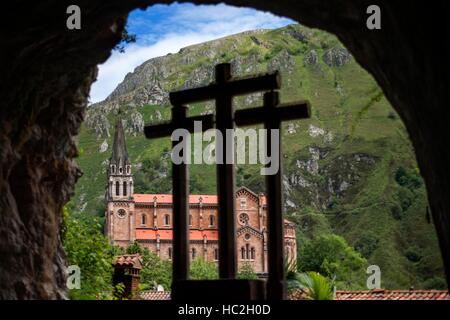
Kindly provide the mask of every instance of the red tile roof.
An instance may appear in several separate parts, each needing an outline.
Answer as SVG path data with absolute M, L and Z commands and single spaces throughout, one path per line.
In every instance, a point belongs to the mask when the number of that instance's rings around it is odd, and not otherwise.
M 136 203 L 153 203 L 156 196 L 156 203 L 172 203 L 172 194 L 134 194 L 134 199 Z M 202 203 L 209 204 L 218 204 L 217 195 L 189 195 L 189 203 L 199 203 L 201 197 Z
M 450 297 L 448 291 L 442 290 L 395 290 L 375 289 L 377 290 L 357 291 L 336 291 L 336 300 L 450 300 Z M 140 293 L 140 298 L 144 300 L 170 300 L 170 291 L 144 291 Z M 301 290 L 297 290 L 295 295 L 291 294 L 290 299 L 294 300 L 307 299 L 307 295 Z
M 172 203 L 172 194 L 134 194 L 134 199 L 136 203 L 153 203 L 156 196 L 156 203 Z M 189 195 L 189 204 L 198 204 L 201 198 L 203 204 L 218 204 L 218 195 Z M 266 196 L 261 195 L 259 198 L 263 206 L 267 204 Z M 237 192 L 242 189 L 247 189 L 242 187 L 237 190 Z
M 161 241 L 162 240 L 172 240 L 173 236 L 172 233 L 173 233 L 172 229 L 160 229 L 156 230 L 150 229 L 136 229 L 136 240 L 153 240 L 157 239 L 158 234 Z M 218 240 L 218 230 L 190 230 L 189 237 L 190 240 L 203 240 L 206 235 L 208 241 L 214 240 Z
M 448 291 L 444 290 L 397 290 L 375 289 L 376 290 L 356 291 L 336 291 L 336 300 L 450 300 L 450 296 Z
M 139 295 L 140 299 L 145 300 L 171 300 L 170 291 L 141 291 Z

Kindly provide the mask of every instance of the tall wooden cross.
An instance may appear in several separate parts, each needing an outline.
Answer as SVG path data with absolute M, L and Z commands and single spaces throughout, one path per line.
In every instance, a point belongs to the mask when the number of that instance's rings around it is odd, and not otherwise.
M 176 128 L 184 128 L 193 132 L 193 121 L 202 121 L 202 128 L 206 130 L 212 127 L 215 122 L 216 128 L 225 139 L 223 149 L 216 150 L 216 158 L 225 160 L 217 162 L 217 186 L 219 206 L 219 276 L 221 280 L 214 282 L 196 282 L 206 288 L 216 289 L 208 293 L 210 298 L 235 298 L 238 292 L 247 292 L 247 298 L 255 298 L 284 299 L 284 239 L 282 211 L 281 172 L 281 154 L 269 155 L 278 158 L 280 168 L 277 173 L 266 178 L 266 186 L 268 198 L 268 229 L 269 275 L 266 293 L 255 292 L 264 289 L 261 281 L 243 281 L 236 280 L 237 267 L 236 262 L 235 201 L 235 184 L 234 165 L 225 159 L 233 159 L 234 155 L 222 154 L 223 150 L 234 150 L 234 140 L 226 139 L 226 129 L 234 129 L 235 125 L 243 126 L 264 123 L 266 130 L 280 129 L 281 121 L 310 117 L 309 103 L 303 102 L 289 105 L 279 106 L 278 92 L 273 91 L 280 88 L 281 78 L 278 72 L 249 78 L 231 79 L 231 65 L 226 63 L 217 65 L 215 71 L 215 82 L 208 86 L 169 93 L 172 106 L 172 121 L 169 123 L 145 127 L 146 138 L 156 138 L 170 135 Z M 196 289 L 192 281 L 188 281 L 189 258 L 188 253 L 188 171 L 186 163 L 173 164 L 172 174 L 173 186 L 173 276 L 172 299 L 182 299 L 189 290 L 185 288 Z M 255 92 L 264 92 L 264 106 L 262 107 L 234 111 L 232 101 L 233 96 L 249 94 Z M 215 121 L 211 115 L 194 117 L 187 117 L 187 104 L 215 99 L 216 107 Z M 271 139 L 267 139 L 266 150 L 271 151 Z M 277 143 L 281 144 L 281 138 Z

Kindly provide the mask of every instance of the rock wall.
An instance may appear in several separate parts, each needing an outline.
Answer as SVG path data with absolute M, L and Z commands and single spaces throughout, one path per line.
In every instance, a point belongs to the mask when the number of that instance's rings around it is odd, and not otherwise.
M 0 299 L 48 299 L 65 298 L 64 254 L 60 242 L 60 212 L 63 205 L 69 198 L 80 172 L 73 160 L 77 155 L 73 140 L 83 119 L 89 88 L 96 75 L 96 66 L 108 58 L 112 47 L 118 42 L 128 12 L 154 2 L 141 0 L 122 1 L 118 0 L 65 1 L 47 0 L 37 2 L 15 1 L 2 4 L 2 10 L 9 13 L 0 22 L 1 29 L 5 35 L 0 53 L 0 151 Z M 311 27 L 317 27 L 336 34 L 359 63 L 373 75 L 405 123 L 413 142 L 422 174 L 426 181 L 431 208 L 438 233 L 448 277 L 450 269 L 450 184 L 448 134 L 450 91 L 450 76 L 444 65 L 449 52 L 449 21 L 446 16 L 450 8 L 448 1 L 421 2 L 411 3 L 377 0 L 382 9 L 382 30 L 370 31 L 366 28 L 366 8 L 374 1 L 356 0 L 319 1 L 315 0 L 288 1 L 227 0 L 228 4 L 249 6 L 291 18 Z M 82 7 L 82 31 L 68 31 L 65 27 L 67 6 L 75 3 Z M 329 58 L 331 63 L 341 63 L 344 56 L 334 52 Z M 215 3 L 220 1 L 192 1 L 196 3 Z M 312 54 L 310 64 L 315 60 Z

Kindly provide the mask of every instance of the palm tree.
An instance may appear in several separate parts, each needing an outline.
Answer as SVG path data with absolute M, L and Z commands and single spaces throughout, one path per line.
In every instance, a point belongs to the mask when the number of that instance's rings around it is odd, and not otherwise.
M 327 278 L 316 272 L 308 272 L 306 273 L 296 274 L 295 278 L 305 290 L 307 294 L 308 299 L 315 300 L 333 300 L 334 298 L 333 286 L 331 282 Z

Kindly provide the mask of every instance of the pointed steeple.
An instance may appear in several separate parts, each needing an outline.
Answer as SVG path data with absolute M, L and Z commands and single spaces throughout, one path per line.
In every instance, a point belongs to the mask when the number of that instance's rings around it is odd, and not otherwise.
M 112 151 L 112 155 L 110 159 L 110 164 L 113 164 L 119 167 L 123 167 L 130 164 L 127 151 L 124 131 L 121 118 L 116 122 L 115 129 L 115 133 Z

